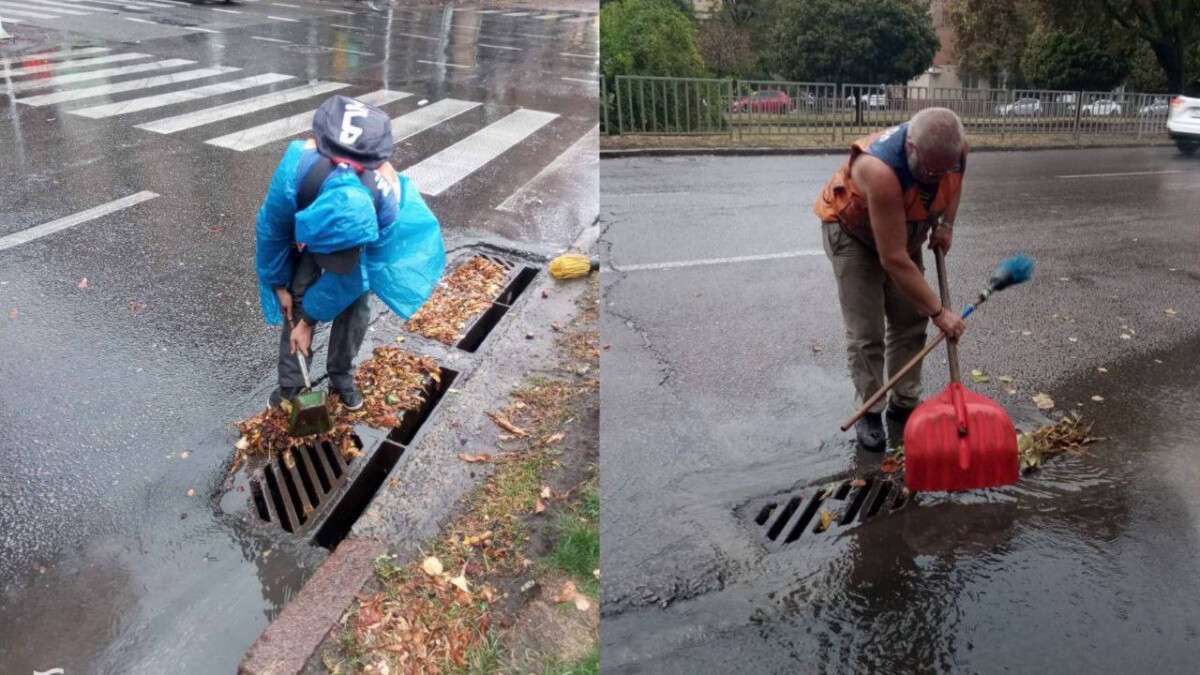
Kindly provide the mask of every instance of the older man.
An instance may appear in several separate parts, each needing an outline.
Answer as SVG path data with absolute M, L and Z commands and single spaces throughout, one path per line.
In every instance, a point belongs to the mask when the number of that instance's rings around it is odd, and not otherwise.
M 925 281 L 921 246 L 928 237 L 929 246 L 949 252 L 968 151 L 961 122 L 953 110 L 930 107 L 915 114 L 909 122 L 863 137 L 852 144 L 849 157 L 825 185 L 813 209 L 824 227 L 824 248 L 833 265 L 846 332 L 849 368 L 860 404 L 884 384 L 884 367 L 892 375 L 923 347 L 928 319 L 951 338 L 958 338 L 966 327 L 957 313 L 941 305 L 939 294 Z M 914 369 L 896 385 L 887 404 L 887 416 L 902 429 L 921 396 L 920 368 Z M 856 424 L 856 435 L 862 448 L 882 450 L 886 440 L 882 417 L 885 405 L 882 401 Z

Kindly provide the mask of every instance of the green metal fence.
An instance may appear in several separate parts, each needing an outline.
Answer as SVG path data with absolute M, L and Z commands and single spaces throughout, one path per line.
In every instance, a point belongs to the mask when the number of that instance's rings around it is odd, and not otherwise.
M 618 76 L 612 83 L 601 81 L 601 132 L 608 134 L 727 135 L 733 138 L 775 135 L 807 135 L 816 139 L 845 140 L 906 120 L 923 108 L 937 106 L 956 110 L 969 133 L 1004 137 L 1037 134 L 1068 136 L 1077 140 L 1085 136 L 1151 137 L 1164 135 L 1170 97 L 1166 95 L 1075 91 L 971 89 L 858 84 L 625 76 Z

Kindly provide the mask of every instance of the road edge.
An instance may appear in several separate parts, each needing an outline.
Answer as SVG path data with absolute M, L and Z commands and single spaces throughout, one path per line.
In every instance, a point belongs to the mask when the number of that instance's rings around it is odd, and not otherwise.
M 798 148 L 717 146 L 713 147 L 624 148 L 600 149 L 600 159 L 610 159 L 644 157 L 698 156 L 772 156 L 843 155 L 846 149 L 838 148 Z M 1098 149 L 1156 147 L 1166 147 L 1173 144 L 1168 141 L 1139 144 L 1096 144 L 1080 146 L 1072 145 L 971 146 L 971 152 L 1030 151 Z

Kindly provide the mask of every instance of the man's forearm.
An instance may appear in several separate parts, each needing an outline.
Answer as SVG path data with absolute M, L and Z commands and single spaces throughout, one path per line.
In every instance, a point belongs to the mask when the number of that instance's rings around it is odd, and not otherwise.
M 938 313 L 942 307 L 939 297 L 928 284 L 920 268 L 906 255 L 904 258 L 890 261 L 886 260 L 882 261 L 885 271 L 902 292 L 915 304 L 919 312 L 925 316 L 932 316 Z

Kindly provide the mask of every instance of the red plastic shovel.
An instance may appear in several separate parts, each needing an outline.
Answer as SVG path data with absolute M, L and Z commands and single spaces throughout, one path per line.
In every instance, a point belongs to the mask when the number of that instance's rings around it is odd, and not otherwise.
M 1019 477 L 1019 457 L 1015 427 L 1004 408 L 991 399 L 968 390 L 961 383 L 956 340 L 947 340 L 950 383 L 941 393 L 917 405 L 904 430 L 905 482 L 911 491 L 958 491 L 1014 484 Z M 950 302 L 944 254 L 939 248 L 935 253 L 942 304 L 948 307 Z
M 1015 428 L 1005 410 L 994 401 L 968 390 L 961 384 L 956 341 L 948 341 L 951 383 L 938 395 L 921 403 L 909 418 L 904 431 L 905 459 L 905 477 L 908 488 L 915 491 L 958 491 L 1014 484 L 1019 476 L 1019 458 Z M 1032 274 L 1033 262 L 1024 256 L 1015 256 L 1001 263 L 993 274 L 989 286 L 963 313 L 963 319 L 968 316 L 994 292 L 1028 280 Z M 921 351 L 890 378 L 841 428 L 846 431 L 887 393 L 896 382 L 920 362 L 946 336 L 940 332 Z M 940 250 L 935 250 L 942 302 L 945 307 L 950 303 L 944 255 Z

